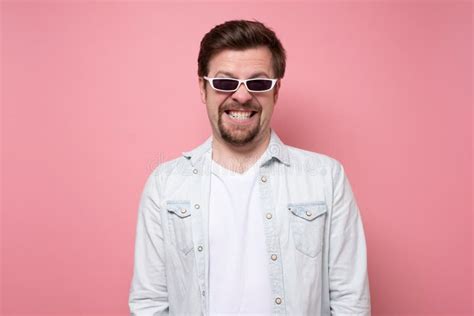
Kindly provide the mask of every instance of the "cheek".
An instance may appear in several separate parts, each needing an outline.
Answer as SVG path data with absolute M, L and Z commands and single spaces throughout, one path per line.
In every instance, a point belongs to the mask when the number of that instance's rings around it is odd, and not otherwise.
M 218 111 L 220 105 L 224 103 L 227 97 L 228 96 L 223 95 L 211 94 L 213 95 L 208 95 L 207 103 L 209 108 L 214 110 L 217 111 Z
M 264 112 L 263 117 L 262 115 L 262 120 L 266 122 L 270 121 L 273 112 L 271 108 L 267 108 Z
M 261 106 L 262 104 L 263 117 L 264 115 L 266 119 L 269 119 L 272 115 L 274 108 L 273 96 L 270 96 L 270 97 L 262 101 Z
M 207 101 L 206 104 L 207 110 L 209 114 L 209 116 L 217 118 L 218 116 L 219 107 L 223 102 L 226 99 L 219 96 L 213 95 L 208 95 Z

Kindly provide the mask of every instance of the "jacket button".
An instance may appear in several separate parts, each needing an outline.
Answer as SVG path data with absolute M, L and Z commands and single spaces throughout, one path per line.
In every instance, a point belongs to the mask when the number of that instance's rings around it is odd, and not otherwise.
M 203 247 L 202 246 L 198 246 L 198 248 L 197 248 L 199 252 L 202 252 L 203 251 Z
M 181 213 L 184 214 L 187 212 L 187 209 L 181 209 Z
M 193 169 L 193 173 L 196 174 L 198 173 L 198 170 L 197 169 Z
M 282 303 L 282 299 L 279 297 L 278 296 L 275 300 L 275 303 L 279 305 Z
M 262 176 L 261 179 L 261 181 L 265 183 L 267 181 L 267 177 L 266 176 Z
M 272 254 L 271 257 L 272 260 L 275 261 L 277 260 L 277 255 L 276 254 Z
M 195 204 L 194 206 L 197 210 L 198 208 L 199 210 L 200 206 L 199 204 Z
M 310 211 L 306 211 L 306 216 L 310 217 L 312 214 Z
M 272 214 L 270 213 L 266 213 L 266 217 L 267 219 L 271 219 L 272 218 Z

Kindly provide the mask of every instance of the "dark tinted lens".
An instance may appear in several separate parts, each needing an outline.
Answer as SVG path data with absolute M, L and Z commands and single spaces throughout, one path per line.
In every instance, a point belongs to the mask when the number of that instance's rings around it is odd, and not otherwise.
M 213 82 L 213 84 L 216 89 L 230 91 L 236 89 L 237 85 L 238 87 L 238 82 L 237 80 L 227 79 L 214 79 Z
M 253 80 L 247 81 L 247 85 L 250 90 L 257 91 L 264 91 L 270 89 L 272 85 L 272 81 L 271 80 L 261 79 L 255 79 L 257 80 Z

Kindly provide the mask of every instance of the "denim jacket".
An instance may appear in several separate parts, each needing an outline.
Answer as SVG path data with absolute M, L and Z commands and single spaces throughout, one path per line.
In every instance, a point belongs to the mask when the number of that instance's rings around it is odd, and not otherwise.
M 273 314 L 300 315 L 370 315 L 370 297 L 364 231 L 359 209 L 342 165 L 337 160 L 325 155 L 300 149 L 283 144 L 275 132 L 271 129 L 271 138 L 258 172 L 258 188 L 261 201 L 270 280 Z M 175 159 L 159 165 L 148 177 L 139 204 L 135 246 L 134 269 L 129 296 L 130 314 L 137 316 L 170 314 L 175 315 L 208 315 L 209 257 L 208 222 L 211 167 L 212 135 L 203 144 Z

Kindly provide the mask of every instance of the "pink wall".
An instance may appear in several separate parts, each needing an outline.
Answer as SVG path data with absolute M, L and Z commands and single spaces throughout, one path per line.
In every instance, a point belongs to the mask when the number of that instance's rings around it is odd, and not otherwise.
M 159 162 L 172 158 L 202 142 L 210 133 L 204 106 L 200 102 L 196 76 L 198 47 L 201 37 L 214 25 L 233 18 L 261 19 L 276 31 L 288 51 L 288 66 L 272 125 L 286 143 L 334 156 L 344 164 L 358 200 L 366 230 L 373 315 L 467 315 L 473 313 L 472 265 L 472 4 L 468 2 L 361 1 L 308 3 L 245 2 L 176 4 L 143 2 L 53 3 L 2 2 L 2 315 L 126 315 L 138 201 L 146 177 Z

